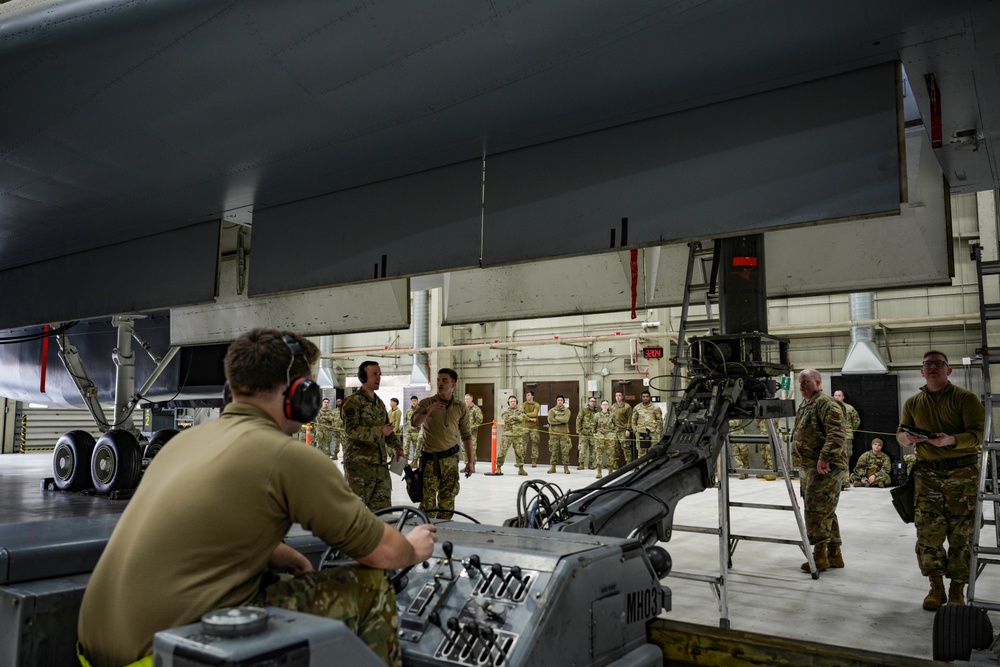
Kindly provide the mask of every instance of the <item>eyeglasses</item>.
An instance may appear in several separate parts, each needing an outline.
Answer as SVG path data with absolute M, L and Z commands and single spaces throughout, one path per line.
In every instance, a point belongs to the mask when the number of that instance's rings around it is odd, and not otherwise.
M 948 366 L 948 362 L 940 360 L 925 360 L 922 365 L 925 368 L 942 368 Z

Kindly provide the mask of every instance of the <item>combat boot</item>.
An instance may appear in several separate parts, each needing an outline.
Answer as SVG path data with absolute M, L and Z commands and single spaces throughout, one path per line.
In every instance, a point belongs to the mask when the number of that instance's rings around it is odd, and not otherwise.
M 528 473 L 524 470 L 523 465 L 518 465 L 517 467 L 519 476 L 527 476 Z
M 952 580 L 951 579 L 949 587 L 947 605 L 965 605 L 966 603 L 964 591 L 965 583 Z
M 813 555 L 816 568 L 818 572 L 824 571 L 830 568 L 830 563 L 827 554 L 827 543 L 822 543 L 813 545 Z M 806 572 L 812 572 L 808 560 L 801 565 L 801 569 Z
M 600 465 L 599 464 L 596 468 L 596 479 L 601 479 L 603 475 L 602 474 L 602 469 Z
M 842 555 L 840 545 L 829 545 L 827 557 L 831 568 L 844 568 L 845 566 Z
M 555 473 L 557 472 L 555 463 L 553 462 L 550 467 L 550 469 L 546 472 L 549 474 Z
M 498 475 L 502 476 L 503 475 L 502 470 L 500 465 L 497 465 L 495 474 Z
M 942 575 L 930 575 L 929 579 L 931 586 L 929 592 L 923 601 L 923 609 L 930 611 L 935 611 L 948 601 L 945 594 Z
M 537 459 L 535 458 L 532 459 L 531 467 L 534 468 L 537 466 Z
M 567 474 L 571 474 L 571 472 L 568 465 L 564 465 L 563 467 L 564 469 L 564 473 Z
M 748 478 L 748 474 L 744 473 L 740 473 L 742 474 L 739 474 L 739 479 L 743 480 Z

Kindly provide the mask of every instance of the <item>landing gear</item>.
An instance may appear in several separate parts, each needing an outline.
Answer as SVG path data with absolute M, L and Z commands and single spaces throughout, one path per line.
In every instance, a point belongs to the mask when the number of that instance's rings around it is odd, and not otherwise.
M 104 434 L 96 443 L 90 467 L 95 489 L 101 493 L 108 493 L 135 488 L 139 483 L 142 471 L 142 452 L 135 436 L 124 430 L 113 429 Z
M 980 650 L 988 648 L 993 640 L 993 628 L 985 610 L 981 608 L 968 605 L 946 605 L 940 607 L 935 614 L 933 628 L 933 658 L 940 661 L 969 660 L 972 650 Z
M 147 459 L 153 459 L 156 455 L 170 439 L 177 435 L 179 431 L 175 429 L 163 429 L 154 433 L 143 449 L 142 454 L 142 458 Z
M 62 435 L 56 445 L 53 457 L 53 476 L 56 487 L 65 491 L 78 491 L 93 487 L 90 470 L 90 464 L 95 444 L 95 440 L 91 434 L 82 430 L 73 430 Z

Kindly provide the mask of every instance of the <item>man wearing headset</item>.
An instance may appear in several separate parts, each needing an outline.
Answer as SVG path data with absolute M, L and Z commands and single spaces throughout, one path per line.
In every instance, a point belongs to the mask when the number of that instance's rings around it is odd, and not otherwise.
M 376 361 L 366 361 L 359 365 L 358 377 L 362 384 L 360 389 L 346 399 L 342 407 L 346 440 L 344 458 L 344 471 L 349 485 L 370 510 L 375 511 L 391 506 L 391 481 L 388 465 L 392 458 L 406 456 L 389 416 L 385 404 L 375 393 L 380 385 L 381 369 Z
M 151 463 L 94 570 L 83 599 L 78 626 L 81 663 L 95 667 L 121 667 L 134 663 L 152 665 L 152 636 L 157 631 L 195 622 L 205 613 L 217 608 L 252 604 L 280 606 L 342 619 L 388 664 L 400 665 L 395 597 L 383 569 L 405 567 L 430 558 L 436 537 L 433 525 L 417 526 L 405 536 L 373 515 L 351 491 L 334 463 L 319 449 L 303 446 L 292 437 L 302 424 L 314 418 L 322 398 L 320 389 L 310 378 L 310 366 L 319 354 L 314 344 L 299 336 L 270 329 L 255 329 L 234 341 L 223 363 L 233 399 L 219 419 L 183 431 Z M 291 524 L 296 522 L 361 563 L 315 572 L 309 560 L 282 541 Z M 289 572 L 266 586 L 264 580 L 269 567 Z

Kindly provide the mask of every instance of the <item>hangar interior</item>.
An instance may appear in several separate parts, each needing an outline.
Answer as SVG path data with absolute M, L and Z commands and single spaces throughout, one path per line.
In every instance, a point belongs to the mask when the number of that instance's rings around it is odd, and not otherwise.
M 843 388 L 862 416 L 854 456 L 877 434 L 892 433 L 902 400 L 919 388 L 921 354 L 933 347 L 951 356 L 955 382 L 978 393 L 979 293 L 970 245 L 980 243 L 985 260 L 998 260 L 999 7 L 987 0 L 834 3 L 765 1 L 529 3 L 498 0 L 443 3 L 269 3 L 256 0 L 140 1 L 15 0 L 0 3 L 0 91 L 14 103 L 0 107 L 0 291 L 2 422 L 0 449 L 0 665 L 71 663 L 76 605 L 124 503 L 122 497 L 61 493 L 38 481 L 67 462 L 45 451 L 62 431 L 151 432 L 164 417 L 178 427 L 215 417 L 221 389 L 220 356 L 228 342 L 255 325 L 291 329 L 316 338 L 324 356 L 315 374 L 330 397 L 354 390 L 353 370 L 363 358 L 382 361 L 385 396 L 428 395 L 437 368 L 454 367 L 490 419 L 508 396 L 567 394 L 572 409 L 588 397 L 636 396 L 647 386 L 667 409 L 676 404 L 672 357 L 685 358 L 683 306 L 692 250 L 754 237 L 768 335 L 788 338 L 788 375 L 808 366 L 821 370 L 825 389 Z M 847 568 L 814 575 L 793 545 L 720 538 L 725 501 L 796 504 L 793 482 L 715 477 L 714 460 L 724 443 L 702 409 L 636 472 L 669 471 L 656 489 L 664 513 L 627 526 L 636 533 L 571 534 L 590 506 L 644 505 L 610 497 L 580 499 L 558 535 L 503 525 L 519 502 L 519 478 L 480 475 L 464 481 L 458 507 L 489 526 L 445 525 L 463 567 L 442 546 L 399 592 L 409 664 L 661 664 L 666 650 L 684 645 L 689 659 L 705 651 L 705 630 L 665 638 L 671 619 L 795 640 L 762 655 L 748 637 L 717 641 L 717 664 L 806 663 L 796 648 L 814 640 L 834 664 L 915 664 L 931 656 L 931 616 L 918 606 L 927 585 L 913 561 L 913 529 L 896 518 L 884 489 L 852 489 L 841 498 Z M 796 539 L 795 522 L 760 509 L 733 517 L 731 529 Z M 135 486 L 152 458 L 118 444 L 89 464 L 114 473 L 127 450 Z M 551 476 L 540 467 L 527 476 L 581 490 L 594 482 L 587 469 Z M 747 378 L 728 378 L 722 404 L 739 403 Z M 318 556 L 326 547 L 294 530 L 286 539 Z M 686 406 L 721 405 L 693 382 Z M 428 613 L 430 601 L 453 614 L 454 628 Z M 995 599 L 996 576 L 989 572 L 979 592 Z M 477 435 L 480 461 L 491 451 L 485 428 Z M 681 531 L 676 523 L 708 526 L 709 536 Z M 668 576 L 658 546 L 668 548 L 676 566 Z M 1000 301 L 995 279 L 982 292 L 987 302 Z M 797 400 L 794 378 L 776 399 Z M 137 402 L 168 408 L 138 413 Z M 398 481 L 393 500 L 409 504 Z M 115 404 L 111 421 L 96 413 Z

